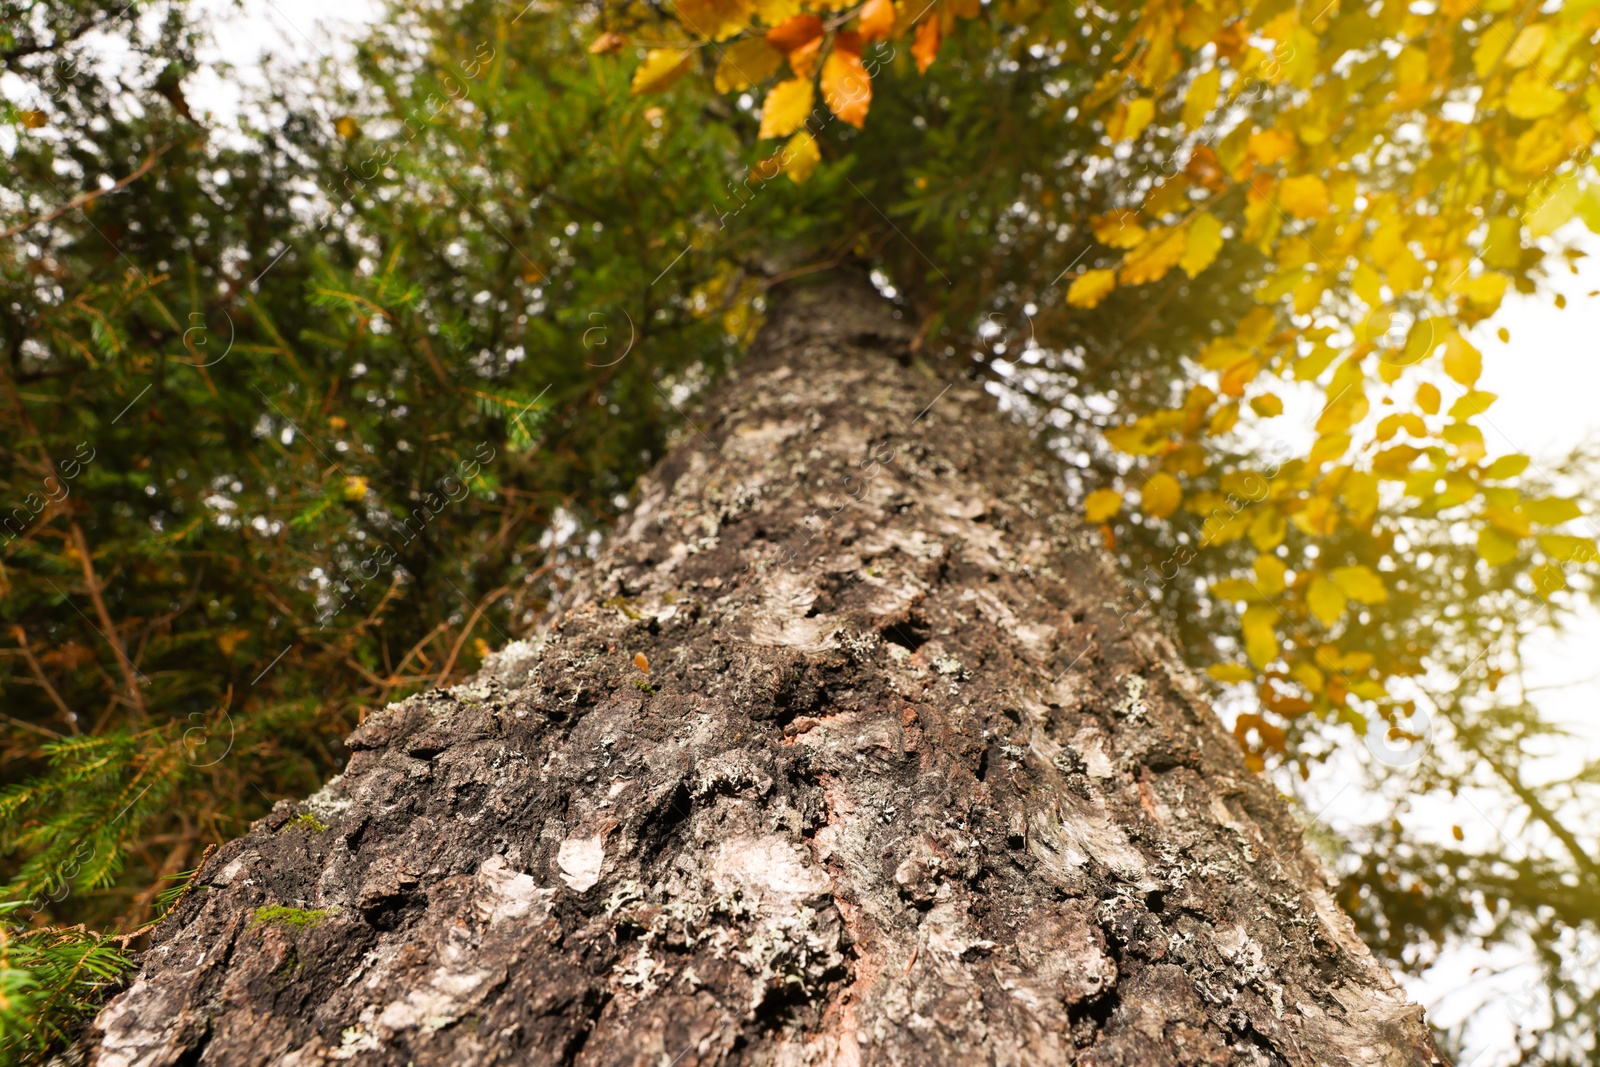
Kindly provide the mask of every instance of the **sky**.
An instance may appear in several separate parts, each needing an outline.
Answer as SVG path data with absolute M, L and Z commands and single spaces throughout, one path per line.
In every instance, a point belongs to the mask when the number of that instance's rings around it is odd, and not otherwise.
M 1482 423 L 1490 455 L 1519 452 L 1532 456 L 1534 473 L 1582 442 L 1600 440 L 1600 297 L 1587 295 L 1600 289 L 1600 241 L 1582 233 L 1595 257 L 1580 261 L 1578 274 L 1554 279 L 1553 286 L 1568 298 L 1565 310 L 1556 310 L 1548 293 L 1532 297 L 1511 294 L 1499 314 L 1471 338 L 1484 353 L 1484 373 L 1478 388 L 1500 396 Z M 232 64 L 226 76 L 208 67 L 185 83 L 189 101 L 224 127 L 238 115 L 251 90 L 266 87 L 263 58 L 283 67 L 304 60 L 343 58 L 364 24 L 382 14 L 378 0 L 340 0 L 336 7 L 321 0 L 196 0 L 195 7 L 210 14 L 215 41 L 201 59 Z M 1511 1004 L 1532 973 L 1513 949 L 1492 953 L 1463 949 L 1448 952 L 1429 973 L 1404 983 L 1436 1025 L 1447 1027 L 1469 1021 L 1468 1048 L 1457 1067 L 1497 1067 L 1511 1052 L 1515 1030 Z M 1600 617 L 1590 611 L 1564 634 L 1540 634 L 1527 647 L 1530 685 L 1541 689 L 1538 702 L 1547 716 L 1574 731 L 1563 762 L 1600 756 Z M 1384 791 L 1405 786 L 1405 769 L 1393 769 L 1376 792 L 1367 786 L 1374 763 L 1354 738 L 1347 750 L 1317 767 L 1311 780 L 1299 787 L 1309 817 L 1337 833 L 1353 831 L 1390 812 Z M 1406 820 L 1412 834 L 1439 839 L 1460 825 L 1469 847 L 1500 839 L 1507 849 L 1518 849 L 1517 826 L 1506 824 L 1510 813 L 1491 796 L 1456 798 L 1418 798 Z M 1508 344 L 1494 334 L 1502 326 L 1511 331 Z

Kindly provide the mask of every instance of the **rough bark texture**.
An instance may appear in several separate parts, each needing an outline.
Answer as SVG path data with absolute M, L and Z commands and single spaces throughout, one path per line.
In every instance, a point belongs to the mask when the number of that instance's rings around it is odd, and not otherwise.
M 1268 784 L 1248 772 L 1168 640 L 1154 626 L 1121 622 L 1127 599 L 1103 550 L 1068 516 L 1057 467 L 973 385 L 943 386 L 903 358 L 908 334 L 864 283 L 838 280 L 792 293 L 678 449 L 647 480 L 588 584 L 545 637 L 504 650 L 470 683 L 389 706 L 352 734 L 348 770 L 304 804 L 286 804 L 215 855 L 149 950 L 136 981 L 98 1016 L 90 1059 L 101 1067 L 135 1064 L 745 1064 L 1440 1065 L 1423 1019 L 1356 937 L 1287 809 Z

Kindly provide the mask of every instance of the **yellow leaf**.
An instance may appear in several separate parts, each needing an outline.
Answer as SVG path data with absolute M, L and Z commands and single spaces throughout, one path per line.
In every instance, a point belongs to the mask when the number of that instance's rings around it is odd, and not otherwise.
M 1189 234 L 1183 254 L 1178 264 L 1190 278 L 1194 278 L 1213 263 L 1223 244 L 1222 223 L 1209 212 L 1201 212 L 1192 219 L 1188 226 Z
M 1241 627 L 1246 644 L 1246 651 L 1250 661 L 1260 668 L 1264 668 L 1276 658 L 1279 646 L 1274 626 L 1280 616 L 1277 610 L 1269 605 L 1261 604 L 1248 607 L 1241 617 Z
M 1512 535 L 1492 526 L 1487 526 L 1478 531 L 1477 550 L 1480 557 L 1492 566 L 1499 566 L 1514 560 L 1518 554 L 1518 539 Z
M 1147 514 L 1158 519 L 1165 519 L 1177 510 L 1182 500 L 1182 489 L 1177 480 L 1171 475 L 1165 472 L 1158 472 L 1149 479 L 1141 489 L 1141 509 Z
M 1443 364 L 1446 374 L 1463 385 L 1472 386 L 1482 373 L 1482 360 L 1481 353 L 1457 333 L 1453 331 L 1446 340 Z
M 1575 500 L 1550 497 L 1526 501 L 1523 506 L 1525 513 L 1530 520 L 1545 525 L 1557 525 L 1582 516 L 1581 509 Z
M 1305 597 L 1307 606 L 1314 616 L 1326 626 L 1331 626 L 1342 617 L 1347 606 L 1347 596 L 1341 589 L 1325 576 L 1317 575 L 1312 581 Z
M 1253 398 L 1250 402 L 1252 409 L 1259 415 L 1263 417 L 1274 417 L 1280 415 L 1283 410 L 1283 402 L 1276 394 L 1266 393 Z
M 724 49 L 714 76 L 714 88 L 723 93 L 742 90 L 759 83 L 776 73 L 782 63 L 783 56 L 759 37 L 740 39 Z
M 762 22 L 769 26 L 776 26 L 800 13 L 801 5 L 801 0 L 754 0 L 756 11 Z
M 723 40 L 739 32 L 748 25 L 752 13 L 750 0 L 673 0 L 671 7 L 681 22 L 694 33 L 711 40 Z
M 1521 69 L 1536 61 L 1546 45 L 1549 34 L 1549 25 L 1545 23 L 1534 23 L 1523 28 L 1507 52 L 1503 61 L 1504 65 L 1511 69 Z
M 1329 195 L 1327 187 L 1322 179 L 1314 175 L 1299 175 L 1282 180 L 1278 187 L 1278 202 L 1286 212 L 1298 218 L 1320 217 L 1329 213 Z
M 644 61 L 635 71 L 632 81 L 632 93 L 636 95 L 662 91 L 673 83 L 688 70 L 692 51 L 684 49 L 655 49 L 648 52 Z
M 1597 558 L 1596 548 L 1592 539 L 1566 535 L 1547 534 L 1538 536 L 1538 544 L 1543 551 L 1554 559 L 1566 562 L 1594 562 Z
M 1502 23 L 1492 23 L 1484 31 L 1477 46 L 1473 50 L 1472 61 L 1475 72 L 1480 79 L 1486 78 L 1503 60 L 1509 48 L 1511 38 L 1508 30 Z
M 1276 596 L 1286 589 L 1286 566 L 1277 556 L 1264 554 L 1257 557 L 1254 563 L 1255 583 L 1260 593 L 1266 596 Z
M 1184 124 L 1192 130 L 1200 127 L 1215 106 L 1220 88 L 1221 72 L 1220 67 L 1214 66 L 1205 72 L 1195 77 L 1185 95 L 1182 116 Z
M 1366 604 L 1374 604 L 1386 602 L 1388 598 L 1388 592 L 1380 576 L 1369 567 L 1361 565 L 1336 568 L 1331 573 L 1332 580 L 1349 599 Z
M 1490 464 L 1482 473 L 1481 477 L 1486 480 L 1499 480 L 1514 477 L 1526 469 L 1530 462 L 1530 456 L 1515 453 L 1499 457 Z
M 1507 288 L 1508 280 L 1506 275 L 1493 271 L 1489 271 L 1470 277 L 1461 279 L 1453 286 L 1453 290 L 1472 303 L 1491 311 L 1497 307 L 1503 298 Z
M 1146 230 L 1137 222 L 1137 212 L 1125 210 L 1118 210 L 1090 218 L 1090 228 L 1097 241 L 1112 248 L 1125 249 L 1134 247 L 1143 241 L 1146 236 Z
M 1277 507 L 1268 505 L 1259 509 L 1249 528 L 1249 536 L 1252 543 L 1263 553 L 1269 552 L 1283 542 L 1287 532 L 1287 522 Z
M 1425 413 L 1430 415 L 1437 414 L 1440 408 L 1441 396 L 1439 389 L 1431 383 L 1423 383 L 1417 387 L 1416 398 L 1418 405 Z
M 1252 681 L 1256 676 L 1256 671 L 1249 667 L 1238 664 L 1217 664 L 1206 668 L 1207 673 L 1220 683 L 1238 683 Z
M 1120 283 L 1124 285 L 1142 284 L 1160 279 L 1179 261 L 1185 250 L 1187 239 L 1187 230 L 1183 227 L 1174 227 L 1154 231 L 1138 246 L 1129 253 L 1123 263 L 1119 277 Z
M 1555 563 L 1547 562 L 1535 567 L 1530 571 L 1529 576 L 1533 583 L 1535 591 L 1541 598 L 1548 599 L 1553 593 L 1567 588 L 1565 576 L 1561 567 Z
M 762 107 L 762 113 L 758 137 L 763 138 L 787 136 L 801 127 L 810 113 L 813 105 L 814 93 L 811 82 L 803 79 L 789 79 L 778 83 L 768 92 Z
M 807 180 L 821 160 L 819 147 L 813 136 L 807 131 L 801 130 L 788 141 L 782 154 L 781 165 L 783 171 L 797 186 Z
M 340 138 L 347 140 L 352 140 L 360 134 L 360 127 L 357 121 L 353 117 L 346 115 L 336 119 L 334 125 L 335 131 Z M 23 124 L 27 125 L 26 117 Z
M 1116 287 L 1115 273 L 1108 269 L 1088 270 L 1074 280 L 1067 293 L 1067 302 L 1070 306 L 1082 308 L 1094 308 Z
M 1525 69 L 1518 74 L 1507 88 L 1504 99 L 1506 110 L 1518 118 L 1532 120 L 1553 113 L 1565 103 L 1567 95 L 1552 86 L 1542 73 L 1535 69 Z
M 1230 578 L 1212 582 L 1211 593 L 1220 600 L 1256 602 L 1264 599 L 1262 593 L 1258 590 L 1253 582 L 1237 578 Z
M 858 40 L 856 50 L 850 50 L 846 38 L 854 35 L 840 34 L 835 40 L 835 45 L 824 62 L 821 78 L 821 87 L 826 104 L 840 120 L 858 128 L 862 127 L 869 109 L 872 96 L 871 80 L 860 57 Z
M 351 502 L 358 502 L 362 500 L 368 491 L 368 478 L 361 476 L 345 476 L 342 487 L 342 496 L 344 500 Z
M 1583 192 L 1577 181 L 1576 173 L 1570 173 L 1559 178 L 1533 198 L 1526 216 L 1525 221 L 1529 236 L 1537 238 L 1550 234 L 1570 220 L 1577 211 L 1582 200 Z
M 1154 116 L 1154 101 L 1148 97 L 1138 97 L 1128 102 L 1122 114 L 1122 120 L 1119 133 L 1112 135 L 1120 140 L 1132 140 L 1138 137 L 1150 123 Z
M 1110 488 L 1102 488 L 1094 491 L 1086 498 L 1084 506 L 1086 519 L 1092 523 L 1103 523 L 1121 510 L 1123 502 L 1122 494 Z

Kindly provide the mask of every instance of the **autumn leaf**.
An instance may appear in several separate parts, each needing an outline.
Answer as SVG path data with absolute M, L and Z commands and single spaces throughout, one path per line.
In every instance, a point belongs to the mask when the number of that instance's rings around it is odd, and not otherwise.
M 1110 488 L 1100 488 L 1089 494 L 1084 503 L 1085 518 L 1090 522 L 1098 524 L 1109 519 L 1120 511 L 1123 505 L 1122 494 Z
M 1115 272 L 1108 269 L 1098 269 L 1087 271 L 1075 278 L 1067 293 L 1067 303 L 1071 306 L 1086 309 L 1095 307 L 1116 288 Z
M 1546 534 L 1538 536 L 1537 541 L 1541 549 L 1552 558 L 1564 562 L 1576 562 L 1591 563 L 1596 561 L 1600 556 L 1592 539 L 1566 535 Z
M 1097 241 L 1112 248 L 1125 249 L 1131 248 L 1142 242 L 1147 235 L 1147 231 L 1138 222 L 1138 213 L 1126 210 L 1119 210 L 1090 218 L 1090 228 Z
M 1154 116 L 1154 101 L 1148 97 L 1138 97 L 1122 105 L 1108 126 L 1108 132 L 1113 140 L 1130 141 L 1136 138 L 1149 126 Z
M 1292 154 L 1295 148 L 1295 141 L 1293 137 L 1275 128 L 1255 132 L 1249 135 L 1247 142 L 1247 153 L 1263 166 L 1268 166 Z
M 757 13 L 762 22 L 769 26 L 775 26 L 800 13 L 801 0 L 754 0 L 754 5 Z
M 348 502 L 358 502 L 363 500 L 369 489 L 369 483 L 367 478 L 362 476 L 345 476 L 341 491 L 342 498 Z
M 1537 69 L 1528 69 L 1520 72 L 1512 81 L 1506 91 L 1504 99 L 1506 110 L 1518 118 L 1528 120 L 1537 119 L 1553 113 L 1565 103 L 1566 95 L 1553 87 L 1548 79 Z
M 671 7 L 681 23 L 698 35 L 713 40 L 723 40 L 738 33 L 748 25 L 752 14 L 750 0 L 672 0 Z
M 765 39 L 768 45 L 782 53 L 787 54 L 821 39 L 824 31 L 821 19 L 813 14 L 801 14 L 789 18 L 776 25 L 765 34 Z
M 688 69 L 692 51 L 684 49 L 655 49 L 648 52 L 644 61 L 636 70 L 633 77 L 631 91 L 635 95 L 662 91 L 683 75 Z
M 812 134 L 802 129 L 788 141 L 782 154 L 782 170 L 797 185 L 806 181 L 820 162 L 821 158 L 819 147 Z
M 635 654 L 633 658 L 634 665 L 640 670 L 647 674 L 649 673 L 650 669 L 648 660 L 644 653 L 640 652 Z
M 1201 212 L 1192 219 L 1188 226 L 1189 234 L 1183 254 L 1180 258 L 1179 265 L 1191 279 L 1196 277 L 1213 263 L 1223 244 L 1222 223 L 1209 212 Z
M 361 128 L 356 119 L 348 115 L 344 115 L 335 119 L 334 128 L 337 135 L 343 140 L 352 140 L 359 136 Z
M 1250 405 L 1253 411 L 1258 415 L 1265 418 L 1275 417 L 1283 413 L 1283 403 L 1281 398 L 1274 394 L 1266 393 L 1255 397 L 1250 400 Z
M 1518 538 L 1502 530 L 1492 526 L 1485 526 L 1478 532 L 1477 549 L 1480 558 L 1492 566 L 1499 566 L 1514 560 L 1518 554 Z
M 1524 512 L 1531 521 L 1545 525 L 1558 525 L 1577 518 L 1583 514 L 1576 500 L 1550 497 L 1524 501 L 1523 506 Z
M 868 41 L 887 39 L 893 32 L 896 22 L 896 13 L 893 0 L 868 0 L 861 8 L 858 18 L 858 29 L 862 39 Z
M 1446 341 L 1443 362 L 1444 369 L 1449 376 L 1463 385 L 1472 386 L 1482 374 L 1482 357 L 1480 352 L 1457 333 L 1453 331 Z
M 1196 76 L 1185 93 L 1182 115 L 1183 123 L 1192 130 L 1199 129 L 1215 107 L 1219 92 L 1222 71 L 1220 67 L 1214 66 L 1208 70 Z
M 1388 600 L 1388 591 L 1379 575 L 1370 568 L 1363 565 L 1353 565 L 1334 569 L 1331 573 L 1331 579 L 1349 599 L 1366 604 L 1377 604 Z
M 1322 575 L 1317 575 L 1312 580 L 1305 596 L 1306 605 L 1313 615 L 1326 626 L 1331 626 L 1343 616 L 1347 606 L 1347 596 L 1332 580 Z
M 1122 285 L 1135 285 L 1159 280 L 1180 260 L 1186 247 L 1187 229 L 1182 226 L 1152 231 L 1150 235 L 1127 255 L 1120 270 L 1119 280 Z
M 924 19 L 917 26 L 911 51 L 916 63 L 919 74 L 925 74 L 935 60 L 941 45 L 941 31 L 938 17 Z
M 619 33 L 607 31 L 601 34 L 587 47 L 590 54 L 605 55 L 613 53 L 619 50 L 626 44 L 627 38 Z
M 1255 586 L 1262 595 L 1268 597 L 1275 596 L 1285 591 L 1287 566 L 1275 555 L 1264 554 L 1257 557 L 1253 565 L 1255 576 Z
M 1265 668 L 1278 656 L 1279 644 L 1274 627 L 1280 616 L 1276 608 L 1267 604 L 1256 604 L 1246 609 L 1241 618 L 1241 627 L 1249 660 L 1259 668 Z
M 1205 668 L 1208 674 L 1217 681 L 1221 683 L 1240 683 L 1254 680 L 1257 675 L 1256 670 L 1240 664 L 1216 664 Z M 1276 650 L 1276 643 L 1274 638 L 1274 655 Z
M 835 39 L 834 47 L 824 62 L 820 81 L 824 99 L 830 109 L 841 121 L 858 128 L 863 126 L 870 105 L 872 94 L 871 80 L 861 60 L 859 36 L 841 33 Z
M 1313 218 L 1325 215 L 1329 212 L 1329 191 L 1322 179 L 1314 175 L 1300 175 L 1284 179 L 1278 186 L 1277 194 L 1279 205 L 1288 213 L 1298 218 Z
M 1164 519 L 1175 513 L 1182 501 L 1182 489 L 1176 478 L 1163 471 L 1152 476 L 1141 489 L 1141 510 L 1156 519 Z
M 803 125 L 813 106 L 814 92 L 811 82 L 803 79 L 792 79 L 780 82 L 769 91 L 763 104 L 758 137 L 767 138 L 788 136 Z
M 759 37 L 740 39 L 724 49 L 714 76 L 714 86 L 718 92 L 731 92 L 746 89 L 767 79 L 777 72 L 783 61 L 783 56 Z

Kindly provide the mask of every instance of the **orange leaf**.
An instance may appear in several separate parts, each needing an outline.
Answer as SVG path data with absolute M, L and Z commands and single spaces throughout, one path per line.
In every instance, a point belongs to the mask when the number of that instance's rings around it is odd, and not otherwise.
M 788 54 L 788 61 L 792 71 L 797 78 L 809 79 L 815 70 L 818 59 L 824 39 L 819 37 L 797 48 Z
M 836 37 L 834 47 L 824 63 L 821 78 L 821 86 L 826 103 L 841 121 L 859 128 L 863 126 L 870 105 L 872 93 L 871 80 L 860 58 L 860 38 L 857 34 L 841 33 Z
M 801 14 L 788 18 L 767 32 L 766 40 L 769 45 L 786 54 L 820 39 L 823 34 L 823 25 L 821 19 L 813 14 Z
M 863 39 L 868 41 L 886 39 L 892 34 L 896 20 L 896 14 L 892 0 L 869 0 L 861 9 L 859 16 L 859 31 Z
M 603 33 L 593 41 L 587 50 L 592 54 L 610 54 L 625 46 L 627 38 L 618 33 L 609 31 Z
M 929 18 L 919 24 L 916 30 L 914 42 L 911 50 L 916 62 L 920 74 L 924 74 L 934 61 L 940 48 L 942 38 L 938 18 Z
M 641 652 L 635 654 L 633 661 L 634 665 L 647 674 L 649 673 L 649 666 L 647 657 Z

